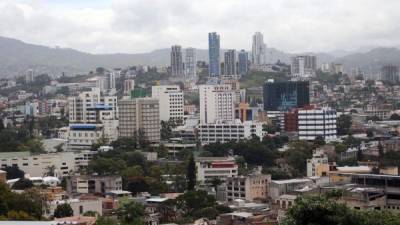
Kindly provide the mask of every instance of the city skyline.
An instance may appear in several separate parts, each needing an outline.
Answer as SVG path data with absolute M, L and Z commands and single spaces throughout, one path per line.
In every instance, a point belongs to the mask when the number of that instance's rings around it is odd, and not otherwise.
M 128 1 L 113 1 L 109 0 L 93 1 L 51 1 L 45 0 L 37 1 L 21 0 L 17 1 L 5 0 L 0 3 L 0 9 L 4 12 L 0 17 L 0 36 L 19 39 L 25 42 L 43 45 L 66 47 L 92 53 L 134 53 L 147 52 L 176 44 L 203 49 L 207 49 L 207 33 L 214 31 L 221 35 L 221 49 L 251 49 L 251 36 L 258 31 L 264 34 L 264 41 L 268 46 L 288 52 L 296 53 L 305 52 L 327 52 L 337 50 L 354 50 L 367 47 L 400 47 L 397 35 L 398 26 L 395 22 L 398 18 L 396 10 L 400 5 L 399 1 L 387 1 L 383 4 L 376 0 L 346 2 L 342 0 L 330 1 L 297 1 L 285 0 L 272 2 L 254 1 L 250 3 L 243 1 L 195 1 L 185 2 L 173 0 L 169 1 L 158 1 L 150 6 L 142 0 Z

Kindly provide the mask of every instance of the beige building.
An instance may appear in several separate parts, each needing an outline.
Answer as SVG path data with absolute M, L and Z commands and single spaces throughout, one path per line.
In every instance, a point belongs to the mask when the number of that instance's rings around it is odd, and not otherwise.
M 160 124 L 159 103 L 159 99 L 147 98 L 137 98 L 133 99 L 124 99 L 119 102 L 119 137 L 130 137 L 134 136 L 140 132 L 143 132 L 148 141 L 152 143 L 158 143 L 160 140 Z
M 271 176 L 262 174 L 255 174 L 255 175 L 232 177 L 227 178 L 226 185 L 227 183 L 226 190 L 227 200 L 232 201 L 236 199 L 242 199 L 248 201 L 261 200 L 265 200 L 268 195 L 267 189 L 268 191 L 268 186 L 271 180 Z

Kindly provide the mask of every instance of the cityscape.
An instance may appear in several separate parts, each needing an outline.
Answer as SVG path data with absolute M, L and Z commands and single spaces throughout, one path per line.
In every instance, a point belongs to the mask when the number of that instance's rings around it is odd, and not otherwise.
M 400 225 L 400 50 L 395 47 L 372 47 L 367 50 L 333 54 L 331 50 L 288 53 L 269 43 L 270 34 L 261 27 L 248 34 L 246 49 L 242 43 L 233 48 L 234 37 L 210 28 L 201 32 L 202 45 L 185 46 L 189 42 L 171 38 L 172 45 L 161 50 L 155 45 L 151 53 L 91 53 L 64 47 L 49 47 L 44 44 L 33 44 L 2 31 L 0 23 L 0 73 L 0 225 L 169 225 L 176 224 L 205 225 Z M 75 6 L 87 7 L 83 2 Z

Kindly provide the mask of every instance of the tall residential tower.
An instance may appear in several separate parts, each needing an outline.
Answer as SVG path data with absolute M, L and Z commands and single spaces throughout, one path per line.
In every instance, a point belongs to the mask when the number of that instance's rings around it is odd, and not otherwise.
M 209 48 L 209 76 L 212 77 L 219 77 L 220 75 L 220 36 L 215 32 L 213 32 L 208 34 Z

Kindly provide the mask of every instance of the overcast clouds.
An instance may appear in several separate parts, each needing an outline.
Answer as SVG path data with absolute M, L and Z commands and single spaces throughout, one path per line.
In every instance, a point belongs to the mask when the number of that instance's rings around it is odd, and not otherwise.
M 221 48 L 250 49 L 251 35 L 256 31 L 261 31 L 268 46 L 291 52 L 314 51 L 329 51 L 337 49 L 356 49 L 363 46 L 400 46 L 400 1 L 396 0 L 233 0 L 90 0 L 23 0 L 0 0 L 0 35 L 20 39 L 27 42 L 52 46 L 58 45 L 94 53 L 110 53 L 119 52 L 134 53 L 150 51 L 154 49 L 167 47 L 173 44 L 179 44 L 185 47 L 207 48 L 207 33 L 214 30 L 221 34 Z

